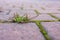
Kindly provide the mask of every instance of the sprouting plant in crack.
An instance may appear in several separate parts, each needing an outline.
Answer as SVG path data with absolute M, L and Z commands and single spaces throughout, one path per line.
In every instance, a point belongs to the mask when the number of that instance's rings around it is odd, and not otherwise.
M 30 18 L 29 19 L 27 14 L 25 14 L 22 16 L 20 16 L 17 12 L 15 15 L 14 13 L 13 22 L 21 23 L 25 23 L 30 22 L 31 19 L 36 17 L 37 16 Z
M 24 22 L 28 22 L 29 20 L 26 14 L 25 18 L 24 16 L 22 21 Z
M 21 17 L 17 14 L 15 15 L 14 16 L 13 22 L 14 20 L 14 22 L 18 22 L 22 21 L 22 17 Z
M 15 14 L 13 20 L 14 22 L 21 23 L 19 22 L 23 23 L 24 22 L 25 23 L 29 21 L 28 17 L 26 16 L 28 15 L 24 16 L 19 16 L 19 14 Z

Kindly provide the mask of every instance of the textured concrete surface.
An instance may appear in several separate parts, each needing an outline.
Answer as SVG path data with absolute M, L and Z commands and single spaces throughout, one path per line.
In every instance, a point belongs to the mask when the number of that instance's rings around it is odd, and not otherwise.
M 53 18 L 47 14 L 41 14 L 37 17 L 32 19 L 33 20 L 57 20 Z
M 21 16 L 23 16 L 25 14 L 29 15 L 28 16 L 28 18 L 30 18 L 34 17 L 34 18 L 30 20 L 57 20 L 55 19 L 49 15 L 47 14 L 50 13 L 55 16 L 59 18 L 60 18 L 60 2 L 57 1 L 56 3 L 56 0 L 54 2 L 53 0 L 49 2 L 50 1 L 48 0 L 48 3 L 46 0 L 45 2 L 43 1 L 37 0 L 39 1 L 35 0 L 13 0 L 15 1 L 11 0 L 0 0 L 0 20 L 7 20 L 7 21 L 11 19 L 14 15 L 16 13 L 17 13 Z M 39 30 L 37 26 L 36 27 L 35 23 L 25 23 L 21 24 L 15 23 L 0 23 L 0 40 L 44 40 L 44 38 L 42 34 Z M 40 24 L 44 27 L 48 34 L 51 39 L 52 40 L 60 40 L 60 22 L 43 22 Z M 36 10 L 40 13 L 38 17 L 36 17 L 34 16 L 38 15 L 33 11 Z
M 0 23 L 0 40 L 44 40 L 44 39 L 37 26 L 33 23 L 20 24 L 14 23 Z
M 43 22 L 41 23 L 47 32 L 48 34 L 51 38 L 51 40 L 60 40 L 60 22 Z

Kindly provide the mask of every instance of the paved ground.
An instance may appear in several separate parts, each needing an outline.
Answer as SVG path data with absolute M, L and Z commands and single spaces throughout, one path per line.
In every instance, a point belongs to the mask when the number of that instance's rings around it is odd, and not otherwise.
M 0 23 L 0 40 L 44 40 L 43 36 L 42 35 L 39 31 L 38 27 L 33 23 L 20 24 L 12 23 L 7 24 L 9 23 Z
M 12 0 L 10 1 L 9 0 L 0 0 L 0 20 L 6 20 L 9 21 L 14 16 L 15 13 L 18 13 L 20 16 L 23 16 L 24 14 L 27 14 L 29 19 L 31 18 L 34 17 L 33 19 L 31 19 L 31 21 L 38 20 L 41 21 L 43 20 L 47 22 L 41 22 L 42 27 L 47 31 L 48 35 L 51 38 L 51 40 L 60 40 L 60 22 L 59 21 L 60 20 L 60 3 L 59 2 L 47 2 L 47 3 L 46 2 L 41 2 L 41 3 L 40 2 L 32 2 L 32 1 L 28 2 L 28 1 L 24 1 L 24 2 L 21 0 L 21 1 L 18 0 L 17 1 L 15 0 L 15 1 L 12 1 Z M 35 23 L 24 23 L 22 24 L 20 23 L 19 25 L 18 23 L 0 23 L 0 40 L 45 40 L 45 38 L 44 37 L 43 34 L 40 31 L 38 27 Z M 35 17 L 37 15 L 39 14 L 39 16 Z M 52 21 L 52 22 L 49 22 L 49 21 Z M 36 11 L 33 10 L 36 10 Z M 37 10 L 37 13 L 36 13 Z M 37 14 L 37 13 L 39 13 Z M 46 21 L 47 20 L 47 21 Z M 53 20 L 53 21 L 52 20 Z M 54 21 L 54 22 L 53 22 Z

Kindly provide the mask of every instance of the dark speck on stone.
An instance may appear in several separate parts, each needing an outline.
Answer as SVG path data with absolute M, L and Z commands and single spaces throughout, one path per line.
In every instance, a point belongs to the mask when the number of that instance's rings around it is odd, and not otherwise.
M 21 37 L 21 39 L 24 39 L 24 37 Z
M 0 12 L 4 12 L 2 11 L 0 10 Z

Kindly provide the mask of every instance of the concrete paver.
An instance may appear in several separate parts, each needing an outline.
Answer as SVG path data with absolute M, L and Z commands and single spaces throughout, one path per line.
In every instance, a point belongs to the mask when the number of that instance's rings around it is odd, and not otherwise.
M 60 40 L 60 22 L 43 22 L 41 23 L 43 27 L 44 27 L 51 39 L 52 40 Z
M 37 17 L 32 19 L 33 20 L 56 20 L 47 14 L 42 14 Z
M 20 24 L 14 23 L 0 23 L 0 40 L 44 40 L 44 39 L 42 35 L 39 31 L 38 27 L 33 23 Z

